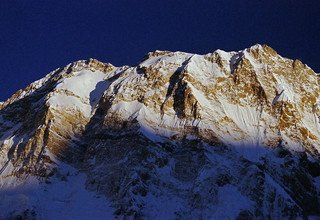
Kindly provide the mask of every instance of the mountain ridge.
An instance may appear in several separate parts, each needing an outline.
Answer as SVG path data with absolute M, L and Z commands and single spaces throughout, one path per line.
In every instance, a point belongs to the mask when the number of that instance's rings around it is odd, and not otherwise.
M 57 179 L 77 178 L 77 168 L 86 175 L 84 187 L 108 199 L 113 211 L 106 206 L 107 214 L 111 212 L 116 216 L 129 216 L 137 218 L 185 218 L 189 216 L 193 218 L 293 218 L 319 215 L 320 181 L 319 177 L 320 145 L 319 75 L 301 61 L 284 58 L 269 46 L 258 44 L 236 53 L 219 50 L 203 55 L 180 52 L 156 51 L 148 53 L 138 65 L 118 67 L 92 59 L 77 61 L 54 71 L 15 94 L 0 106 L 0 192 L 4 197 L 7 189 L 12 188 L 10 178 L 34 177 L 41 187 L 48 187 L 48 182 L 60 183 Z M 28 205 L 25 210 L 17 210 L 5 214 L 15 216 L 28 209 L 39 215 L 44 215 L 36 204 L 32 209 Z M 171 208 L 160 206 L 163 202 L 171 204 Z M 234 210 L 229 209 L 226 204 L 233 204 Z M 29 195 L 31 203 L 36 198 Z M 69 200 L 62 195 L 63 201 Z

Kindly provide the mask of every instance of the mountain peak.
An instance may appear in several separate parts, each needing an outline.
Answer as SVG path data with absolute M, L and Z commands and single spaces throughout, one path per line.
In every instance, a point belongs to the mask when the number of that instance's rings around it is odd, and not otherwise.
M 249 53 L 255 57 L 256 58 L 260 57 L 259 56 L 259 54 L 265 54 L 265 55 L 273 57 L 278 55 L 276 51 L 272 48 L 269 46 L 265 44 L 261 45 L 262 44 L 257 44 L 253 46 L 251 46 L 251 47 L 244 50 L 244 51 Z
M 0 195 L 7 190 L 18 189 L 31 201 L 20 211 L 33 210 L 42 216 L 43 204 L 38 204 L 37 192 L 32 193 L 22 186 L 36 182 L 42 190 L 54 192 L 56 186 L 71 186 L 64 191 L 73 193 L 58 199 L 63 204 L 69 204 L 76 195 L 82 198 L 72 184 L 77 181 L 85 188 L 107 198 L 114 208 L 110 213 L 121 216 L 177 218 L 235 218 L 243 216 L 255 218 L 300 218 L 311 215 L 319 215 L 320 193 L 320 117 L 319 108 L 320 98 L 319 77 L 301 61 L 284 58 L 267 45 L 255 45 L 237 52 L 227 52 L 219 50 L 203 55 L 180 52 L 158 51 L 150 52 L 138 65 L 118 67 L 92 59 L 78 61 L 58 69 L 16 93 L 0 107 Z M 55 204 L 57 200 L 55 193 L 48 201 Z M 12 199 L 20 204 L 20 193 Z M 164 208 L 158 204 L 167 204 L 170 209 Z M 56 211 L 63 213 L 64 205 Z M 232 204 L 232 210 L 223 204 Z M 91 212 L 84 206 L 85 211 Z

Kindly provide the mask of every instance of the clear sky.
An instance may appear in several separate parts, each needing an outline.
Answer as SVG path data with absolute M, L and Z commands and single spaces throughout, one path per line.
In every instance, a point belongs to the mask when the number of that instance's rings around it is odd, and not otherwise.
M 316 71 L 320 72 L 319 52 L 320 48 L 320 0 L 171 0 L 4 0 L 0 0 L 0 100 L 6 99 L 17 90 L 42 77 L 49 72 L 79 59 L 95 58 L 104 62 L 109 62 L 117 66 L 135 64 L 148 52 L 158 49 L 162 50 L 181 51 L 204 54 L 219 48 L 227 51 L 243 49 L 257 43 L 270 45 L 285 57 L 301 59 Z

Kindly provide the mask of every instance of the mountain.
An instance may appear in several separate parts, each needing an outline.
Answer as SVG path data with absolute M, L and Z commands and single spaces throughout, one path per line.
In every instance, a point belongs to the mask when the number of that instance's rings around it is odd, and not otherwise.
M 78 61 L 58 69 L 16 93 L 6 101 L 0 104 L 0 218 L 35 219 L 108 219 L 112 218 L 157 219 L 275 219 L 315 218 L 320 215 L 320 77 L 309 67 L 298 60 L 291 60 L 281 56 L 269 46 L 258 44 L 238 52 L 227 52 L 219 50 L 203 55 L 180 52 L 156 51 L 147 54 L 137 66 L 118 67 L 92 59 Z

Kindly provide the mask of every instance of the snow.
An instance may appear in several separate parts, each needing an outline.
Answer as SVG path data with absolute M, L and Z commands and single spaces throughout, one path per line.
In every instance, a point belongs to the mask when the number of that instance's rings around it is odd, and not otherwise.
M 95 89 L 97 84 L 102 81 L 103 81 L 105 76 L 106 76 L 103 72 L 97 71 L 93 72 L 88 70 L 83 70 L 78 73 L 75 73 L 75 76 L 61 80 L 56 87 L 56 89 L 64 89 L 69 91 L 82 98 L 89 98 L 91 92 Z
M 188 83 L 188 86 L 191 88 L 192 92 L 192 93 L 203 108 L 204 107 L 211 109 L 212 107 L 212 105 L 208 99 L 202 92 L 198 90 L 190 83 Z
M 228 63 L 230 64 L 226 66 L 228 67 L 226 68 L 229 73 L 232 74 L 234 69 L 233 69 L 235 64 L 237 61 L 242 55 L 241 51 L 240 53 L 239 51 L 238 53 L 233 51 L 231 52 L 227 52 L 219 49 L 214 52 L 216 53 L 224 60 Z
M 140 132 L 146 137 L 150 140 L 156 143 L 159 142 L 164 142 L 164 139 L 160 136 L 151 128 L 144 125 L 141 125 L 139 129 Z
M 302 121 L 303 126 L 306 128 L 319 138 L 320 138 L 320 125 L 319 116 L 313 113 L 305 111 L 305 113 L 303 114 L 301 119 Z
M 141 108 L 144 107 L 142 106 L 144 105 L 136 100 L 135 100 L 131 102 L 121 101 L 116 104 L 113 105 L 112 108 L 115 111 L 120 114 L 125 118 L 129 118 L 130 117 L 132 119 L 137 117 Z
M 235 123 L 241 130 L 246 131 L 247 134 L 252 134 L 250 135 L 256 137 L 258 136 L 258 132 L 257 125 L 259 124 L 260 116 L 256 108 L 247 106 L 243 106 L 232 104 L 227 102 L 221 101 L 221 103 L 225 112 L 226 116 L 227 116 L 232 119 Z
M 177 52 L 173 53 L 170 53 L 162 56 L 156 57 L 152 57 L 139 64 L 142 66 L 149 66 L 153 65 L 160 64 L 163 66 L 173 64 L 177 66 L 181 66 L 183 62 L 192 56 L 193 54 L 182 52 Z
M 227 185 L 219 189 L 218 194 L 218 205 L 215 207 L 214 218 L 219 219 L 236 219 L 240 211 L 245 210 L 249 210 L 253 209 L 254 205 L 254 203 L 240 193 L 235 186 L 229 185 Z
M 72 111 L 75 110 L 77 110 L 81 112 L 87 117 L 89 117 L 91 114 L 91 106 L 85 103 L 78 98 L 74 96 L 68 96 L 64 94 L 56 94 L 54 95 L 48 99 L 48 104 L 52 107 L 63 107 L 68 109 Z
M 245 50 L 243 51 L 244 57 L 244 58 L 248 59 L 251 64 L 253 67 L 253 68 L 256 72 L 258 74 L 262 73 L 265 68 L 265 65 L 257 62 L 248 51 L 249 50 Z M 256 47 L 252 47 L 250 48 L 254 48 Z M 259 46 L 261 46 L 260 44 Z
M 215 63 L 213 63 L 204 58 L 204 56 L 195 54 L 190 58 L 188 62 L 185 66 L 184 69 L 189 73 L 193 76 L 192 77 L 206 85 L 208 85 L 214 81 L 214 77 L 225 77 L 225 75 L 221 70 L 219 66 Z
M 0 194 L 0 220 L 14 214 L 21 214 L 27 209 L 35 211 L 37 219 L 113 219 L 112 215 L 114 211 L 105 197 L 96 195 L 95 193 L 87 191 L 85 188 L 86 175 L 65 164 L 59 164 L 59 174 L 52 177 L 46 182 L 38 182 L 38 180 L 33 177 L 18 181 L 20 184 L 8 184 L 7 187 L 1 187 Z M 18 179 L 12 177 L 10 181 L 5 178 L 0 180 L 2 181 L 17 182 Z
M 283 89 L 280 94 L 275 97 L 272 102 L 272 105 L 274 105 L 279 101 L 285 101 L 283 102 L 288 101 L 289 101 L 289 99 L 285 94 Z
M 276 189 L 277 193 L 281 194 L 283 198 L 290 199 L 290 197 L 287 192 L 283 189 L 284 188 L 280 186 L 270 175 L 266 174 L 266 182 L 272 186 Z
M 304 147 L 302 143 L 301 142 L 297 142 L 294 140 L 293 140 L 287 136 L 287 135 L 282 132 L 281 133 L 281 137 L 283 141 L 283 145 L 284 143 L 287 147 L 289 149 L 293 150 L 297 152 L 302 152 L 304 151 Z
M 220 49 L 219 49 L 214 52 L 218 54 L 219 54 L 220 57 L 224 59 L 224 60 L 229 62 L 230 60 L 231 62 L 231 58 L 237 53 L 235 52 L 227 52 Z
M 290 85 L 287 81 L 283 76 L 274 76 L 277 81 L 277 87 L 276 87 L 279 94 L 279 96 L 277 99 L 277 100 L 282 101 L 286 101 L 295 102 L 295 99 L 297 95 L 295 93 Z
M 61 107 L 79 110 L 87 117 L 90 117 L 96 105 L 100 99 L 103 93 L 109 85 L 110 83 L 104 79 L 108 76 L 106 74 L 100 71 L 93 71 L 85 69 L 79 72 L 75 72 L 73 76 L 66 78 L 61 79 L 57 84 L 55 93 L 49 98 L 48 102 L 50 106 L 57 107 Z

